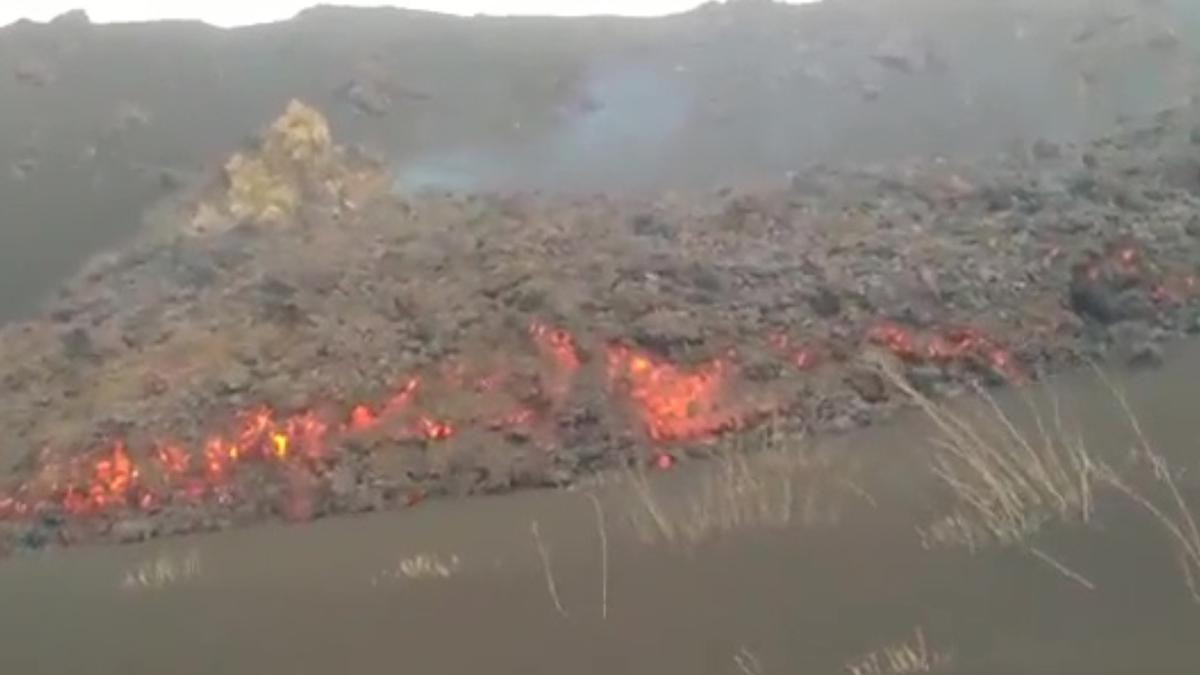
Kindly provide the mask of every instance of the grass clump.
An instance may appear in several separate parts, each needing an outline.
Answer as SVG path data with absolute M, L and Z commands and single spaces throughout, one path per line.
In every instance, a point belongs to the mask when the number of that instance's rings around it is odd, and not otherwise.
M 812 526 L 824 523 L 834 524 L 838 521 L 841 499 L 849 495 L 872 503 L 870 496 L 847 477 L 834 471 L 831 457 L 818 455 L 801 439 L 786 436 L 769 427 L 733 441 L 734 447 L 725 447 L 717 451 L 712 463 L 704 467 L 697 486 L 678 498 L 670 498 L 654 487 L 644 473 L 631 471 L 628 482 L 634 494 L 630 517 L 643 542 L 692 546 L 741 531 L 757 529 L 784 529 L 796 525 Z
M 1166 535 L 1176 553 L 1191 597 L 1200 603 L 1200 534 L 1193 510 L 1181 488 L 1179 474 L 1149 441 L 1124 392 L 1098 367 L 1096 376 L 1109 389 L 1134 439 L 1131 463 L 1097 456 L 1078 432 L 1064 425 L 1057 398 L 1052 395 L 1044 406 L 1028 396 L 1024 399 L 1032 422 L 1022 426 L 981 388 L 976 390 L 984 405 L 967 409 L 932 400 L 915 389 L 901 374 L 885 365 L 881 368 L 890 382 L 915 403 L 932 422 L 937 433 L 929 468 L 948 490 L 951 506 L 948 515 L 920 531 L 926 545 L 964 546 L 972 551 L 995 545 L 1020 547 L 1064 575 L 1090 589 L 1091 582 L 1034 545 L 1032 538 L 1048 524 L 1090 524 L 1098 498 L 1123 498 L 1148 515 Z

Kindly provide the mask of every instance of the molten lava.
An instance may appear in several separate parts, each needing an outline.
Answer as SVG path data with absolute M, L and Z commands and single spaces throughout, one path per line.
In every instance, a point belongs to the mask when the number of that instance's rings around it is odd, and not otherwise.
M 236 495 L 236 479 L 240 468 L 253 464 L 273 470 L 286 483 L 302 486 L 315 484 L 329 459 L 349 436 L 377 432 L 392 440 L 440 443 L 456 437 L 464 427 L 506 432 L 520 426 L 534 425 L 547 411 L 561 405 L 574 387 L 584 363 L 575 337 L 563 329 L 535 322 L 528 333 L 542 364 L 534 391 L 489 409 L 486 401 L 503 401 L 506 385 L 525 386 L 508 365 L 473 374 L 460 362 L 429 371 L 438 379 L 427 391 L 419 377 L 409 377 L 377 402 L 353 402 L 343 420 L 333 420 L 308 410 L 286 415 L 262 405 L 235 415 L 230 431 L 206 437 L 193 448 L 165 438 L 154 444 L 142 466 L 120 440 L 67 463 L 44 462 L 41 475 L 0 496 L 0 518 L 20 518 L 57 509 L 76 516 L 123 509 L 155 510 L 176 501 L 231 503 Z M 732 391 L 736 376 L 733 353 L 687 368 L 637 348 L 613 344 L 606 350 L 609 391 L 629 407 L 651 441 L 661 443 L 694 440 L 745 426 L 758 412 Z M 865 337 L 907 360 L 941 362 L 980 358 L 1002 373 L 1017 373 L 1009 354 L 976 330 L 966 328 L 921 335 L 892 322 L 872 325 Z M 443 417 L 426 410 L 418 397 L 432 396 L 434 391 L 475 397 L 469 416 Z M 804 371 L 816 365 L 818 351 L 778 335 L 768 339 L 781 359 Z M 674 459 L 660 450 L 651 456 L 653 465 L 669 469 Z
M 547 391 L 554 401 L 561 402 L 568 394 L 572 386 L 574 378 L 581 364 L 574 338 L 566 330 L 552 328 L 539 322 L 530 327 L 530 333 L 540 352 L 549 357 L 553 365 L 553 373 L 547 384 Z
M 63 498 L 62 506 L 67 513 L 78 515 L 91 513 L 111 507 L 128 506 L 133 498 L 140 471 L 135 467 L 122 442 L 116 442 L 107 452 L 93 462 L 91 475 L 82 485 L 76 484 L 66 487 Z
M 975 328 L 965 327 L 946 329 L 939 332 L 920 334 L 890 321 L 884 321 L 872 325 L 866 332 L 867 341 L 884 347 L 900 359 L 912 362 L 949 363 L 963 361 L 980 361 L 997 373 L 1012 381 L 1018 381 L 1023 377 L 1009 352 Z
M 611 346 L 608 352 L 609 382 L 625 388 L 651 439 L 661 442 L 692 439 L 740 427 L 743 420 L 741 415 L 724 404 L 721 392 L 731 366 L 723 359 L 715 359 L 692 370 L 686 371 L 643 352 L 622 346 Z

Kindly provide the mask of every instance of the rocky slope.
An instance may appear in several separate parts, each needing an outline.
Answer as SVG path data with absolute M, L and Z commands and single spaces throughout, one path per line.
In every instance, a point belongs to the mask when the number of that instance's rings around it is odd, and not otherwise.
M 1191 0 L 1058 0 L 834 0 L 797 7 L 742 0 L 662 19 L 470 19 L 391 10 L 316 9 L 282 23 L 227 31 L 188 22 L 95 26 L 76 13 L 49 24 L 21 23 L 0 29 L 0 318 L 26 316 L 88 257 L 137 233 L 144 209 L 178 186 L 209 175 L 248 132 L 268 123 L 291 98 L 302 98 L 329 115 L 344 143 L 369 146 L 394 167 L 394 179 L 405 189 L 602 191 L 652 194 L 673 188 L 704 189 L 774 178 L 811 163 L 894 161 L 938 154 L 960 159 L 999 152 L 1013 143 L 1080 142 L 1108 131 L 1120 116 L 1142 117 L 1177 104 L 1193 91 L 1199 17 Z
M 0 513 L 9 546 L 148 537 L 279 517 L 296 519 L 412 504 L 428 497 L 566 484 L 597 470 L 642 463 L 666 468 L 769 420 L 782 433 L 844 430 L 874 421 L 902 404 L 874 369 L 883 358 L 924 390 L 947 396 L 977 382 L 1025 381 L 1090 356 L 1156 364 L 1161 341 L 1196 330 L 1200 113 L 1187 107 L 1146 119 L 1089 145 L 1038 143 L 1028 151 L 969 162 L 922 160 L 869 166 L 818 166 L 790 174 L 787 186 L 668 194 L 652 198 L 528 194 L 424 196 L 397 194 L 380 162 L 333 143 L 338 131 L 313 109 L 297 102 L 255 142 L 229 159 L 220 175 L 173 204 L 132 245 L 95 259 L 35 318 L 0 331 L 4 487 Z

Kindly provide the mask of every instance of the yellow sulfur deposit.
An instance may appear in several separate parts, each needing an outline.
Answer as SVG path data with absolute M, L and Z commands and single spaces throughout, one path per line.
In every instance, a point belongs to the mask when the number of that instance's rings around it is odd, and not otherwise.
M 234 155 L 224 166 L 229 185 L 227 196 L 229 213 L 239 220 L 249 220 L 261 222 L 281 222 L 293 215 L 299 202 L 298 188 L 289 181 L 285 175 L 275 170 L 263 157 L 248 157 L 239 153 Z
M 301 203 L 324 205 L 336 210 L 353 209 L 360 197 L 386 184 L 375 169 L 354 169 L 333 142 L 329 124 L 320 111 L 293 99 L 282 116 L 270 125 L 258 150 L 253 153 L 236 153 L 224 166 L 227 183 L 225 211 L 236 220 L 264 223 L 283 223 L 293 219 Z
M 328 158 L 333 149 L 330 130 L 328 122 L 320 112 L 294 99 L 289 105 L 285 113 L 272 124 L 263 148 L 263 155 L 267 157 L 284 157 L 298 165 L 315 165 Z

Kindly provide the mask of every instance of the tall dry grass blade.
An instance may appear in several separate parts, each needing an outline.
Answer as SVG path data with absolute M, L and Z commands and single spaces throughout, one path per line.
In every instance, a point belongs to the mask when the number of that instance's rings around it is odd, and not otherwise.
M 1195 581 L 1196 572 L 1200 569 L 1200 543 L 1191 537 L 1188 531 L 1149 499 L 1122 479 L 1114 472 L 1110 470 L 1102 474 L 1102 479 L 1147 511 L 1166 531 L 1171 539 L 1175 542 L 1186 582 L 1193 599 L 1200 603 L 1200 594 L 1197 593 Z
M 644 471 L 640 469 L 629 473 L 629 483 L 633 486 L 639 504 L 651 518 L 654 532 L 642 532 L 648 538 L 661 538 L 668 542 L 676 541 L 678 534 L 676 527 L 658 500 Z
M 1144 431 L 1125 394 L 1107 374 L 1092 364 L 1099 377 L 1112 394 L 1120 407 L 1137 439 L 1142 455 L 1151 465 L 1157 478 L 1166 486 L 1170 493 L 1178 516 L 1186 535 L 1187 549 L 1195 564 L 1200 568 L 1200 531 L 1190 508 L 1170 470 L 1164 457 L 1155 452 Z
M 1012 521 L 1022 521 L 1030 499 L 1038 500 L 1036 491 L 1011 457 L 1005 455 L 1001 449 L 1002 445 L 985 440 L 981 430 L 986 427 L 978 421 L 969 420 L 955 413 L 943 404 L 936 403 L 910 385 L 904 376 L 893 367 L 883 365 L 882 369 L 886 377 L 918 406 L 944 437 L 937 444 L 944 452 L 942 468 L 949 474 L 963 473 L 983 483 L 990 497 L 987 507 L 983 509 L 988 520 L 994 520 L 997 512 Z M 960 468 L 947 461 L 945 457 L 953 458 L 962 464 Z M 963 479 L 959 485 L 969 482 Z
M 936 430 L 929 469 L 947 487 L 956 504 L 956 515 L 922 536 L 949 537 L 948 543 L 965 544 L 973 550 L 982 542 L 976 534 L 982 534 L 995 543 L 1026 546 L 1027 539 L 1045 523 L 1054 520 L 1086 520 L 1090 517 L 1092 465 L 1081 448 L 1054 436 L 1032 398 L 1024 398 L 1035 432 L 1025 434 L 1013 416 L 982 388 L 975 388 L 985 407 L 960 411 L 945 403 L 936 402 L 914 388 L 896 368 L 883 365 L 884 375 L 923 412 Z M 1055 407 L 1055 424 L 1060 426 L 1061 416 Z
M 1008 414 L 1004 411 L 993 397 L 981 388 L 977 388 L 978 393 L 988 404 L 998 422 L 1002 425 L 1008 436 L 1023 452 L 1028 461 L 1025 470 L 1030 473 L 1032 482 L 1044 487 L 1058 504 L 1058 509 L 1062 511 L 1067 509 L 1067 500 L 1055 486 L 1062 481 L 1062 473 L 1052 472 L 1047 466 L 1060 463 L 1049 459 L 1060 454 L 1052 451 L 1053 445 L 1041 452 L 1037 451 L 1022 432 L 1016 426 Z M 1042 428 L 1041 416 L 1027 397 L 1022 397 L 1037 427 Z
M 733 658 L 734 663 L 742 675 L 763 675 L 764 671 L 758 658 L 755 654 L 746 647 L 742 646 Z
M 537 520 L 531 522 L 531 531 L 537 551 L 541 561 L 549 594 L 558 613 L 565 618 L 570 618 L 561 601 L 553 573 L 549 553 L 541 537 Z
M 591 502 L 595 511 L 597 529 L 601 548 L 601 613 L 602 619 L 607 619 L 608 611 L 609 565 L 608 541 L 603 508 L 597 496 L 587 492 L 586 496 Z
M 818 521 L 807 517 L 818 512 L 814 500 L 820 499 L 824 518 L 835 519 L 839 516 L 836 499 L 850 493 L 850 489 L 829 490 L 827 486 L 845 487 L 829 464 L 830 458 L 818 458 L 809 453 L 807 446 L 791 443 L 780 444 L 778 437 L 772 436 L 761 440 L 765 448 L 741 449 L 736 445 L 722 446 L 711 461 L 697 467 L 697 486 L 682 495 L 668 497 L 658 494 L 645 474 L 629 472 L 629 484 L 633 495 L 630 519 L 645 543 L 663 543 L 693 548 L 710 539 L 751 529 L 780 529 L 790 527 L 802 516 L 804 525 L 816 525 Z
M 1049 566 L 1057 572 L 1070 579 L 1090 591 L 1096 591 L 1096 586 L 1090 580 L 1070 568 L 1055 558 L 1036 547 L 1029 547 L 1027 550 L 1037 559 Z

